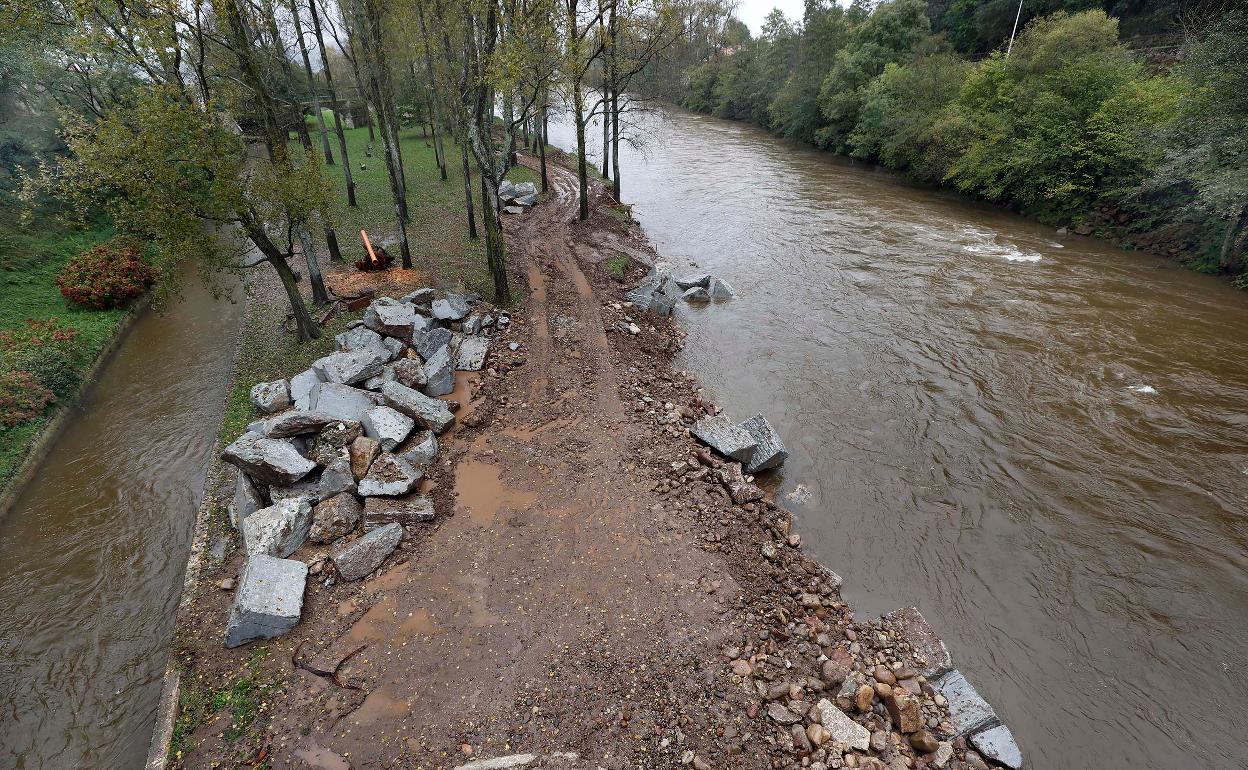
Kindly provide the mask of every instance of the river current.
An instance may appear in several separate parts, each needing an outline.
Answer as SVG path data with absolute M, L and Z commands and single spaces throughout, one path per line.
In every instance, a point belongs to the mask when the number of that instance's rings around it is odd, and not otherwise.
M 774 481 L 810 551 L 845 577 L 844 593 L 863 616 L 915 604 L 944 637 L 958 665 L 999 712 L 1036 770 L 1248 767 L 1245 701 L 1248 646 L 1248 412 L 1248 366 L 1239 343 L 1248 335 L 1248 295 L 1166 261 L 1073 235 L 946 192 L 915 188 L 888 172 L 788 143 L 748 126 L 673 110 L 645 117 L 644 145 L 622 151 L 623 196 L 663 256 L 678 265 L 695 265 L 728 280 L 740 294 L 734 301 L 677 310 L 689 332 L 683 363 L 737 419 L 762 411 L 777 426 L 793 454 Z M 551 123 L 552 142 L 566 149 L 575 146 L 570 126 Z

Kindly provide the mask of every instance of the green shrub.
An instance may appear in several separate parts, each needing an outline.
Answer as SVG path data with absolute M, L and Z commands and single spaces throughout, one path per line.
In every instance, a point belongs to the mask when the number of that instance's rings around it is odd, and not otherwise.
M 23 328 L 0 330 L 0 372 L 8 373 L 21 372 L 34 378 L 38 385 L 62 399 L 74 393 L 81 381 L 81 370 L 85 363 L 85 355 L 77 329 L 63 324 L 56 317 L 44 320 L 28 319 Z
M 154 271 L 143 259 L 138 245 L 128 239 L 115 239 L 110 242 L 98 245 L 84 252 L 69 262 L 57 279 L 57 284 L 66 299 L 89 308 L 102 310 L 120 307 L 144 293 L 154 282 Z

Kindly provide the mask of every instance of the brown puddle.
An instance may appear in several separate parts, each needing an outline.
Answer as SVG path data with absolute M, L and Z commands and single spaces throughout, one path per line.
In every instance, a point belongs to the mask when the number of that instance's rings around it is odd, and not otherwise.
M 385 596 L 372 607 L 357 621 L 353 625 L 348 634 L 348 639 L 355 642 L 385 638 L 383 627 L 393 622 L 398 603 L 393 596 Z
M 473 412 L 479 403 L 479 400 L 472 400 L 473 387 L 480 382 L 478 372 L 456 371 L 454 375 L 454 386 L 452 392 L 440 397 L 441 400 L 458 402 L 461 406 L 455 413 L 455 421 L 442 437 L 438 437 L 440 442 L 447 440 L 461 429 L 464 422 Z
M 371 724 L 382 718 L 397 718 L 407 715 L 410 711 L 410 707 L 406 700 L 397 698 L 391 694 L 387 685 L 383 685 L 370 693 L 359 707 L 352 713 L 350 718 L 354 723 L 362 725 Z
M 537 500 L 537 494 L 507 487 L 501 480 L 499 467 L 475 460 L 460 462 L 456 469 L 456 496 L 459 505 L 467 509 L 470 519 L 473 523 L 484 525 L 491 524 L 501 510 L 520 510 L 526 508 Z
M 295 751 L 295 757 L 302 760 L 315 770 L 351 770 L 350 763 L 344 758 L 328 750 L 315 746 Z
M 406 562 L 395 566 L 385 572 L 370 580 L 366 581 L 363 585 L 366 591 L 373 591 L 387 589 L 392 589 L 401 584 L 410 573 L 410 563 Z
M 411 637 L 419 634 L 429 636 L 438 633 L 440 629 L 437 624 L 432 618 L 430 612 L 427 608 L 417 608 L 399 625 L 398 634 L 404 637 Z

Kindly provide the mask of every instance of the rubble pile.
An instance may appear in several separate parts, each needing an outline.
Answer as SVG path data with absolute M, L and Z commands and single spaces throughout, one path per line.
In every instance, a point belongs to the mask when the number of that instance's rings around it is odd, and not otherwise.
M 375 571 L 398 546 L 408 528 L 434 520 L 434 503 L 417 491 L 426 471 L 438 454 L 438 437 L 454 424 L 453 403 L 440 398 L 453 392 L 456 371 L 479 371 L 484 367 L 493 331 L 507 329 L 511 316 L 480 305 L 477 297 L 450 293 L 438 298 L 433 289 L 423 288 L 399 298 L 379 297 L 370 304 L 362 318 L 336 337 L 336 349 L 293 378 L 255 384 L 250 393 L 252 403 L 268 417 L 250 424 L 246 432 L 223 450 L 223 459 L 239 468 L 229 517 L 240 532 L 247 559 L 238 583 L 226 628 L 225 643 L 229 648 L 282 634 L 298 624 L 307 578 L 317 574 L 328 586 L 335 580 L 360 580 Z M 308 563 L 291 557 L 309 541 L 332 546 L 328 559 Z

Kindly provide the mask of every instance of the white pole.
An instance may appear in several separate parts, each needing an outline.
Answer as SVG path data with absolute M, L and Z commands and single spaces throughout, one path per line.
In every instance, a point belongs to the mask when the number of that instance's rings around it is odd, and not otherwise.
M 1018 9 L 1016 14 L 1016 18 L 1013 27 L 1010 40 L 1007 49 L 1007 59 L 1010 54 L 1017 30 L 1023 4 L 1023 0 L 1020 0 Z

